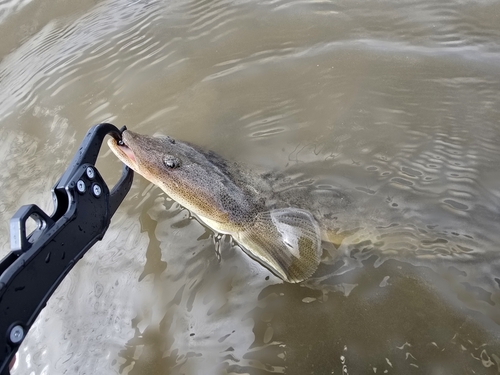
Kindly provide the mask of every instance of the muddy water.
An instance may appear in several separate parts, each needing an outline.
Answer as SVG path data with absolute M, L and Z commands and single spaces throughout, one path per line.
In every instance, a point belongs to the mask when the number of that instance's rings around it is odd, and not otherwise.
M 342 189 L 365 214 L 344 225 L 351 230 L 339 249 L 326 243 L 323 260 L 315 277 L 301 285 L 285 284 L 245 255 L 226 236 L 220 240 L 156 188 L 138 176 L 103 241 L 90 250 L 60 286 L 21 347 L 13 374 L 273 374 L 402 374 L 500 373 L 500 258 L 499 254 L 500 140 L 500 4 L 488 1 L 354 1 L 343 3 L 324 1 L 68 1 L 7 0 L 0 5 L 0 188 L 0 230 L 1 256 L 8 251 L 8 220 L 21 204 L 36 203 L 51 213 L 50 191 L 90 126 L 106 120 L 148 134 L 159 132 L 198 144 L 259 171 L 280 171 L 289 177 L 291 192 L 303 185 Z M 98 169 L 112 180 L 118 175 L 119 165 L 110 151 L 103 151 Z

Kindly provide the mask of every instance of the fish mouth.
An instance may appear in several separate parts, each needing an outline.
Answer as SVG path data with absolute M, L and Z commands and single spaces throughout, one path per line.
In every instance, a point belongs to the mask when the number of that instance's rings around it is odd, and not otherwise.
M 125 164 L 131 168 L 138 173 L 138 165 L 137 160 L 133 151 L 127 144 L 124 136 L 126 133 L 126 131 L 123 131 L 121 140 L 117 140 L 113 138 L 111 138 L 107 141 L 108 145 L 115 155 Z

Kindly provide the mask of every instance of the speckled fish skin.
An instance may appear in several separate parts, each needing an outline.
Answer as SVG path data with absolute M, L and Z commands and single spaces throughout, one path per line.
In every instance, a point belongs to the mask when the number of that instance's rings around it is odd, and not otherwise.
M 234 163 L 230 163 L 211 151 L 204 151 L 196 146 L 167 137 L 154 137 L 140 134 L 127 130 L 122 134 L 122 143 L 110 138 L 108 144 L 117 157 L 139 174 L 158 186 L 180 204 L 188 209 L 209 227 L 220 233 L 230 234 L 248 254 L 286 281 L 291 282 L 299 282 L 311 276 L 318 266 L 322 252 L 321 245 L 321 228 L 319 222 L 309 210 L 305 209 L 305 198 L 296 198 L 297 205 L 290 204 L 291 199 L 284 194 L 284 199 L 274 192 L 268 179 L 253 174 Z
M 217 155 L 211 152 L 204 153 L 194 146 L 184 142 L 176 141 L 169 137 L 154 137 L 135 133 L 131 131 L 124 131 L 123 136 L 123 143 L 134 153 L 136 163 L 130 164 L 130 158 L 123 158 L 122 148 L 111 145 L 112 151 L 127 164 L 138 173 L 160 187 L 174 200 L 201 217 L 219 223 L 219 231 L 226 232 L 237 229 L 251 221 L 256 212 L 260 207 L 256 194 L 248 188 L 248 182 L 243 179 L 244 175 L 238 174 L 239 178 L 234 178 L 235 174 L 228 163 Z M 168 167 L 165 163 L 165 158 L 177 164 L 173 167 Z

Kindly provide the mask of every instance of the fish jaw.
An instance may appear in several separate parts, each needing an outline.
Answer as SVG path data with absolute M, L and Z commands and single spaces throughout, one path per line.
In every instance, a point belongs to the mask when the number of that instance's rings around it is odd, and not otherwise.
M 115 155 L 125 164 L 136 172 L 140 173 L 138 164 L 134 153 L 131 148 L 128 147 L 125 140 L 123 139 L 119 142 L 113 138 L 111 138 L 106 142 Z

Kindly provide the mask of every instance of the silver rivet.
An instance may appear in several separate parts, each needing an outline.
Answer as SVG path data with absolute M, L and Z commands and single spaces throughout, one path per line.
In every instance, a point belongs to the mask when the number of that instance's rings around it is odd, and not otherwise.
M 84 181 L 80 180 L 78 180 L 76 186 L 77 186 L 77 190 L 81 193 L 84 193 L 86 190 L 86 186 Z
M 21 342 L 23 340 L 24 336 L 24 331 L 22 327 L 23 326 L 17 325 L 13 327 L 10 332 L 10 341 L 15 344 L 17 344 Z
M 87 167 L 86 172 L 87 175 L 89 179 L 93 179 L 95 176 L 95 170 L 91 167 Z
M 92 187 L 92 189 L 94 196 L 98 197 L 102 194 L 102 190 L 100 186 L 98 184 L 94 184 Z

